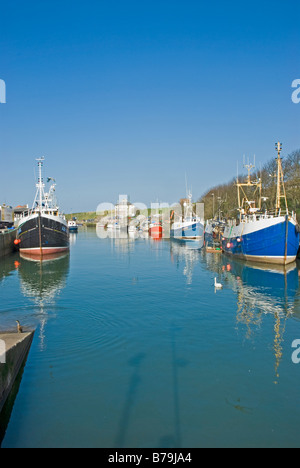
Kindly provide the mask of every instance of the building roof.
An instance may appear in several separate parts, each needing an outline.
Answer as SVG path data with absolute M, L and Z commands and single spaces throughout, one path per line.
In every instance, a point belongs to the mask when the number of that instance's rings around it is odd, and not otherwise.
M 16 213 L 20 212 L 18 213 L 22 213 L 24 211 L 28 210 L 29 206 L 28 208 L 28 205 L 22 205 L 24 206 L 19 205 L 12 210 Z

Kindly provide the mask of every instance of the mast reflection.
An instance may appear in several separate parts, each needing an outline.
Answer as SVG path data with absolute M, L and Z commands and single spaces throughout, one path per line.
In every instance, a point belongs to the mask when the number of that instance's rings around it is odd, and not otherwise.
M 181 242 L 171 239 L 170 243 L 171 249 L 171 258 L 172 262 L 176 264 L 177 268 L 179 268 L 180 263 L 183 262 L 185 263 L 185 268 L 184 266 L 183 274 L 186 278 L 186 283 L 188 286 L 192 284 L 193 280 L 193 272 L 196 265 L 200 261 L 199 248 L 194 245 L 190 243 Z
M 251 266 L 247 264 L 243 265 L 237 263 L 232 265 L 231 272 L 236 276 L 236 289 L 238 297 L 237 323 L 242 323 L 246 325 L 247 329 L 247 336 L 250 336 L 253 325 L 257 325 L 259 321 L 263 320 L 264 315 L 269 314 L 273 314 L 274 318 L 274 335 L 273 348 L 275 359 L 275 382 L 277 385 L 279 378 L 279 368 L 283 355 L 283 341 L 287 320 L 295 313 L 295 300 L 299 285 L 298 270 L 295 263 L 285 266 L 267 266 L 255 265 Z
M 120 229 L 114 228 L 110 229 L 106 229 L 98 225 L 97 224 L 96 231 L 97 237 L 101 240 L 110 239 L 111 242 L 112 250 L 118 253 L 124 254 L 128 254 L 133 252 L 135 248 L 135 242 L 140 240 L 145 241 L 149 240 L 149 232 L 128 232 L 122 228 Z
M 50 255 L 41 259 L 34 258 L 23 253 L 20 257 L 18 270 L 19 272 L 21 290 L 23 295 L 31 300 L 39 311 L 40 333 L 40 343 L 41 349 L 44 349 L 45 335 L 45 327 L 48 317 L 48 307 L 54 307 L 56 302 L 57 298 L 66 285 L 66 280 L 69 270 L 69 263 L 70 257 L 69 253 L 65 253 Z
M 246 328 L 246 338 L 250 339 L 261 324 L 265 317 L 272 315 L 274 319 L 274 328 L 273 349 L 275 360 L 274 368 L 275 374 L 275 379 L 274 383 L 277 384 L 279 379 L 279 368 L 283 355 L 283 342 L 287 321 L 290 317 L 299 315 L 299 270 L 295 262 L 286 266 L 250 263 L 241 260 L 233 259 L 224 255 L 219 255 L 210 260 L 209 268 L 215 271 L 222 272 L 223 282 L 227 283 L 237 293 L 237 303 L 236 322 L 238 326 L 242 326 Z

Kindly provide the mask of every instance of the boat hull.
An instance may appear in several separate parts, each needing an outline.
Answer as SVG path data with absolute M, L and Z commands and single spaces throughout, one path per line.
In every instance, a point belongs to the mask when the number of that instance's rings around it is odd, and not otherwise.
M 155 226 L 151 226 L 149 230 L 149 233 L 151 237 L 156 239 L 158 238 L 162 238 L 163 234 L 163 227 L 160 225 L 153 225 Z
M 19 226 L 18 232 L 17 236 L 20 242 L 19 247 L 20 252 L 38 256 L 43 255 L 51 255 L 69 250 L 69 231 L 66 223 L 58 217 L 43 215 L 33 215 L 24 220 Z
M 204 241 L 206 246 L 215 246 L 216 242 L 217 244 L 221 243 L 221 241 L 223 234 L 225 226 L 224 222 L 219 221 L 215 220 L 211 220 L 206 223 L 206 224 L 204 232 Z
M 296 258 L 299 245 L 299 233 L 297 232 L 295 220 L 289 217 L 281 217 L 264 219 L 251 222 L 243 222 L 237 226 L 226 227 L 222 242 L 222 251 L 235 257 L 258 262 L 280 264 L 288 264 L 294 262 Z
M 215 240 L 213 236 L 213 233 L 211 232 L 206 232 L 205 230 L 204 236 L 204 240 L 206 245 L 212 245 Z
M 178 240 L 193 241 L 199 241 L 203 240 L 204 229 L 204 225 L 200 222 L 185 222 L 181 223 L 175 223 L 172 228 L 171 231 L 171 237 Z

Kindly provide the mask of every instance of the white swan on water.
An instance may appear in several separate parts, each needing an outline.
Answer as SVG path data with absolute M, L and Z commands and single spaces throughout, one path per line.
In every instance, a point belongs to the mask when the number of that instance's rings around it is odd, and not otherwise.
M 217 278 L 214 279 L 214 284 L 215 288 L 219 289 L 223 288 L 223 285 L 221 283 L 217 283 Z

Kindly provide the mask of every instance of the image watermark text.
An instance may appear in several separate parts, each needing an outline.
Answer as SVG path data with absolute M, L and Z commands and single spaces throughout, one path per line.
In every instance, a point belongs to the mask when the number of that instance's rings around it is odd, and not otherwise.
M 5 104 L 6 102 L 6 84 L 4 80 L 0 79 L 0 104 Z
M 295 79 L 292 83 L 292 88 L 296 88 L 295 89 L 292 94 L 292 99 L 293 103 L 298 104 L 300 103 L 300 79 Z
M 96 214 L 102 220 L 97 223 L 97 234 L 99 238 L 105 238 L 110 237 L 110 232 L 102 228 L 105 227 L 120 229 L 118 237 L 126 237 L 128 232 L 134 231 L 137 236 L 143 237 L 145 231 L 154 226 L 161 226 L 164 239 L 171 238 L 171 226 L 175 223 L 187 218 L 194 221 L 194 226 L 198 221 L 204 223 L 204 204 L 199 202 L 193 203 L 186 199 L 183 199 L 181 204 L 176 202 L 172 204 L 159 202 L 151 204 L 150 208 L 140 202 L 130 203 L 128 195 L 120 195 L 118 203 L 115 205 L 110 202 L 104 202 L 99 204 L 96 210 Z M 136 229 L 139 224 L 139 230 Z
M 300 362 L 300 339 L 297 339 L 293 341 L 292 346 L 295 350 L 292 354 L 292 362 L 295 364 L 299 364 Z

